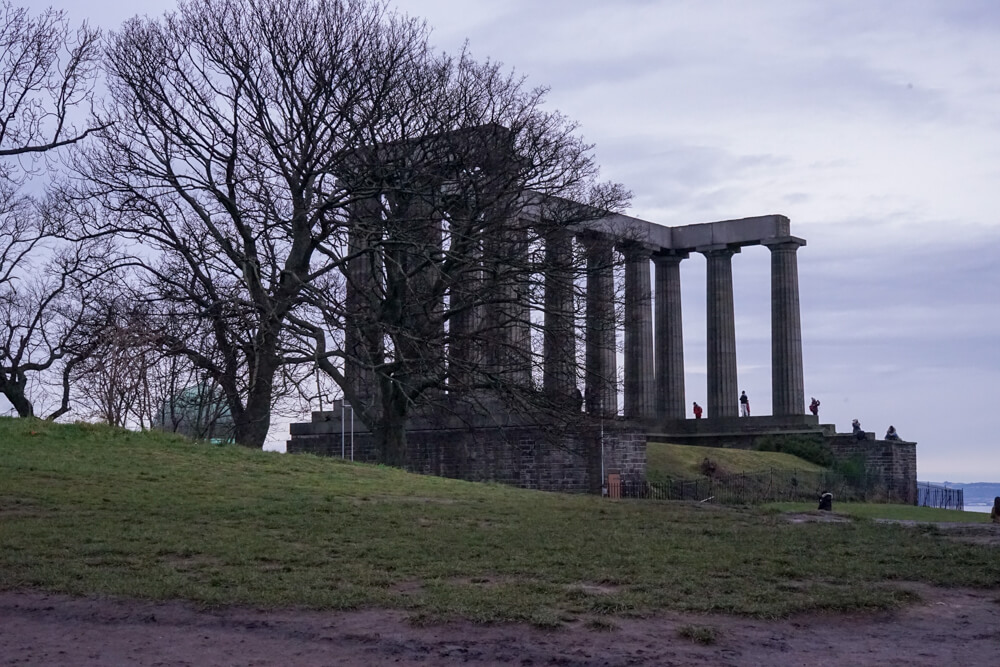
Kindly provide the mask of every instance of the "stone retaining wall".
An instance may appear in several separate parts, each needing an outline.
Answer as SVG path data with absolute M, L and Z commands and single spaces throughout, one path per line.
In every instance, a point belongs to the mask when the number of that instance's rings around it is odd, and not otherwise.
M 846 461 L 855 458 L 863 458 L 867 473 L 885 486 L 889 494 L 900 503 L 916 505 L 918 499 L 917 490 L 917 473 L 916 442 L 876 440 L 873 433 L 866 433 L 866 439 L 858 440 L 856 436 L 847 434 L 829 437 L 825 439 L 838 461 Z
M 409 471 L 471 481 L 492 481 L 530 489 L 566 492 L 601 492 L 603 473 L 619 473 L 623 479 L 636 482 L 645 480 L 646 456 L 646 432 L 626 422 L 614 421 L 603 424 L 585 422 L 569 430 L 558 430 L 534 424 L 422 429 L 407 429 L 406 467 Z M 351 450 L 349 430 L 342 435 L 340 414 L 328 412 L 313 414 L 313 422 L 293 424 L 286 452 L 341 457 L 342 450 L 349 459 Z M 356 429 L 353 438 L 354 461 L 375 462 L 377 458 L 371 433 Z

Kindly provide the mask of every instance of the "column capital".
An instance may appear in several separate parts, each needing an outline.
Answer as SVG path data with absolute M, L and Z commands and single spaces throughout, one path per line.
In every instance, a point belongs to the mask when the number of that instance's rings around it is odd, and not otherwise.
M 653 262 L 658 265 L 664 264 L 662 265 L 676 264 L 689 257 L 689 252 L 685 251 L 679 251 L 661 248 L 661 249 L 653 253 L 652 258 Z
M 658 246 L 653 245 L 642 241 L 630 239 L 617 241 L 616 246 L 619 251 L 628 258 L 640 258 L 645 257 L 648 259 L 654 252 L 658 250 Z
M 807 245 L 807 241 L 799 237 L 789 236 L 778 237 L 762 240 L 761 244 L 768 247 L 772 252 L 778 250 L 796 250 L 800 247 Z
M 614 247 L 614 239 L 606 234 L 599 232 L 584 230 L 576 233 L 577 241 L 583 245 L 588 251 L 592 249 L 605 249 L 609 246 Z
M 713 245 L 702 246 L 695 248 L 695 251 L 710 257 L 730 257 L 741 252 L 741 247 L 725 244 L 717 244 Z

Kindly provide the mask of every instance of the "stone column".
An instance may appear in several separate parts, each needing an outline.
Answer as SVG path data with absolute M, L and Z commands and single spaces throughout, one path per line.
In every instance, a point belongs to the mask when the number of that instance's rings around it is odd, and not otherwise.
M 482 241 L 476 233 L 468 212 L 463 210 L 452 210 L 450 216 L 451 252 L 457 256 L 466 258 L 467 266 L 453 283 L 449 293 L 448 376 L 449 389 L 459 393 L 467 393 L 471 387 L 481 380 L 478 371 L 483 361 L 481 351 L 482 346 L 479 302 L 482 298 L 483 281 L 482 258 Z
M 655 278 L 655 358 L 656 368 L 655 415 L 661 419 L 684 419 L 686 414 L 681 291 L 679 264 L 689 253 L 664 251 L 652 256 L 656 267 Z
M 772 347 L 772 414 L 777 415 L 799 415 L 804 413 L 804 388 L 799 294 L 797 267 L 797 249 L 807 243 L 803 240 L 795 237 L 783 237 L 762 242 L 771 250 L 771 325 Z
M 483 260 L 486 301 L 484 316 L 486 347 L 485 355 L 487 371 L 502 385 L 528 386 L 531 381 L 530 316 L 527 291 L 529 287 L 526 276 L 528 244 L 527 230 L 518 219 L 506 220 L 502 229 L 484 239 Z
M 580 234 L 579 239 L 585 248 L 587 261 L 586 284 L 585 365 L 585 399 L 588 415 L 617 416 L 617 380 L 616 359 L 613 254 L 613 244 L 609 238 L 595 234 Z
M 566 228 L 551 231 L 545 240 L 544 309 L 543 353 L 544 357 L 543 388 L 546 394 L 556 401 L 575 401 L 577 390 L 575 351 L 576 347 L 576 336 L 573 299 L 573 258 L 572 235 Z
M 733 288 L 731 259 L 733 255 L 739 252 L 739 248 L 720 246 L 700 250 L 707 258 L 707 409 L 709 418 L 738 417 L 738 392 Z
M 513 322 L 510 332 L 512 375 L 516 384 L 523 387 L 532 386 L 532 377 L 531 314 L 531 279 L 529 275 L 529 230 L 530 222 L 522 219 L 515 221 L 515 242 L 513 262 L 515 277 L 513 288 L 513 301 L 511 308 Z
M 653 322 L 650 266 L 652 248 L 628 241 L 620 247 L 625 257 L 625 310 L 624 333 L 624 416 L 633 419 L 647 420 L 654 418 L 654 367 Z
M 345 319 L 344 344 L 345 355 L 344 372 L 346 385 L 360 399 L 370 399 L 375 393 L 375 377 L 373 368 L 384 360 L 384 352 L 381 336 L 376 334 L 373 328 L 373 303 L 371 295 L 380 289 L 381 264 L 379 255 L 375 252 L 373 241 L 379 237 L 381 226 L 382 204 L 376 196 L 354 202 L 349 207 L 348 259 L 345 274 L 345 304 L 348 315 Z

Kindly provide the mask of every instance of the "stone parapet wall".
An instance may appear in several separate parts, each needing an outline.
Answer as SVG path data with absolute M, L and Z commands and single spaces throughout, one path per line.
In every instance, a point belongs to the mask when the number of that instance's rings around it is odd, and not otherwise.
M 645 480 L 646 456 L 646 432 L 626 422 L 584 423 L 572 429 L 559 431 L 540 425 L 522 425 L 502 427 L 407 429 L 406 469 L 414 472 L 471 481 L 490 481 L 531 489 L 566 492 L 600 492 L 603 482 L 602 473 L 616 472 L 626 480 L 637 482 Z M 307 453 L 338 457 L 344 452 L 350 459 L 351 435 L 345 431 L 343 438 L 338 414 L 317 413 L 311 423 L 293 424 L 287 447 L 288 453 Z M 354 435 L 354 461 L 375 462 L 377 458 L 371 433 L 355 429 Z

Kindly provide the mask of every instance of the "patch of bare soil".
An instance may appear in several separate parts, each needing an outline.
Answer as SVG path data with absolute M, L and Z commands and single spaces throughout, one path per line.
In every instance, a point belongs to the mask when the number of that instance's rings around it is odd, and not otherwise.
M 560 665 L 569 666 L 674 665 L 886 665 L 996 664 L 1000 649 L 1000 591 L 941 589 L 916 584 L 908 586 L 923 597 L 923 603 L 890 613 L 835 615 L 803 615 L 780 621 L 761 621 L 725 616 L 665 614 L 650 619 L 615 619 L 616 629 L 597 630 L 585 621 L 557 630 L 546 631 L 523 625 L 480 626 L 463 621 L 419 628 L 407 623 L 406 613 L 391 611 L 322 612 L 295 610 L 265 611 L 239 608 L 205 611 L 187 603 L 72 597 L 34 592 L 0 592 L 0 665 L 149 666 L 278 665 L 299 666 L 352 665 Z M 697 644 L 699 637 L 715 643 Z

